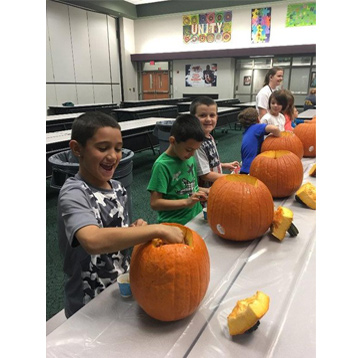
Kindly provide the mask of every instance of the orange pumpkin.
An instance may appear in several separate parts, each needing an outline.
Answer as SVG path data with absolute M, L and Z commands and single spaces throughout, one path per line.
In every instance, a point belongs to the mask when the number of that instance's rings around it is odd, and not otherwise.
M 186 243 L 180 244 L 166 244 L 160 239 L 155 239 L 147 243 L 135 246 L 132 254 L 130 268 L 130 284 L 133 296 L 146 313 L 153 318 L 163 321 L 175 321 L 191 315 L 198 307 L 206 293 L 210 278 L 210 263 L 208 251 L 204 241 L 198 233 L 180 224 L 165 224 L 177 226 L 183 230 Z
M 282 131 L 280 137 L 276 137 L 272 135 L 267 136 L 262 144 L 261 148 L 261 152 L 272 150 L 288 150 L 292 152 L 297 155 L 301 159 L 304 153 L 303 145 L 301 141 L 293 132 L 289 131 Z
M 300 139 L 303 144 L 304 150 L 304 157 L 316 157 L 316 122 L 310 121 L 311 122 L 307 122 L 299 124 L 295 127 L 294 132 Z
M 274 198 L 278 198 L 287 197 L 295 193 L 301 185 L 303 180 L 303 167 L 300 158 L 290 151 L 284 150 L 278 150 L 276 151 L 266 151 L 256 156 L 250 167 L 250 174 L 263 182 L 268 188 Z
M 274 210 L 274 205 L 271 193 L 264 183 L 254 177 L 243 174 L 230 174 L 221 177 L 214 182 L 209 193 L 207 205 L 207 214 L 208 222 L 213 232 L 222 238 L 235 241 L 241 241 L 252 240 L 263 235 L 269 228 L 272 222 Z

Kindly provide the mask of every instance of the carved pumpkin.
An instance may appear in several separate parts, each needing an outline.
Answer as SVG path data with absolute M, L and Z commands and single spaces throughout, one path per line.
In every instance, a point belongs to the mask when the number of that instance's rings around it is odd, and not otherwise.
M 316 122 L 310 121 L 311 122 L 307 122 L 299 124 L 295 127 L 294 132 L 299 138 L 303 144 L 304 150 L 304 157 L 316 157 Z
M 301 141 L 293 132 L 287 131 L 282 131 L 280 137 L 276 137 L 272 135 L 267 136 L 263 143 L 261 148 L 261 152 L 272 150 L 288 150 L 292 152 L 297 155 L 301 160 L 304 154 L 304 150 L 303 145 Z
M 204 241 L 197 232 L 179 224 L 164 224 L 177 226 L 183 230 L 186 243 L 180 244 L 166 244 L 160 239 L 155 239 L 147 243 L 135 246 L 131 257 L 130 274 L 130 282 L 132 294 L 137 302 L 149 316 L 162 321 L 175 321 L 191 315 L 198 307 L 206 293 L 210 278 L 210 263 L 208 251 Z
M 277 150 L 275 151 L 266 151 L 256 156 L 250 167 L 250 174 L 263 182 L 268 188 L 274 198 L 280 198 L 287 197 L 295 193 L 302 183 L 303 179 L 303 168 L 301 160 L 292 152 L 285 150 Z
M 230 174 L 221 177 L 214 182 L 210 189 L 207 206 L 207 212 L 208 222 L 213 232 L 222 238 L 235 241 L 242 241 L 251 240 L 261 236 L 268 230 L 272 222 L 274 210 L 274 206 L 272 196 L 265 184 L 256 178 L 245 174 Z

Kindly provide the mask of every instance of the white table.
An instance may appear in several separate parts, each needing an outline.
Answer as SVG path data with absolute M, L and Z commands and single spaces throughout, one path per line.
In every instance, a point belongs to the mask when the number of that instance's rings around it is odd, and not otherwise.
M 151 318 L 141 310 L 133 298 L 122 300 L 116 283 L 112 285 L 47 336 L 47 357 L 139 357 L 245 357 L 250 358 L 261 357 L 304 357 L 311 358 L 316 356 L 315 338 L 315 242 L 316 212 L 299 204 L 292 196 L 284 200 L 275 200 L 275 206 L 283 205 L 294 211 L 294 222 L 300 232 L 296 238 L 286 237 L 282 243 L 267 233 L 261 238 L 247 242 L 234 242 L 223 240 L 213 233 L 201 213 L 186 225 L 199 233 L 206 242 L 210 257 L 211 267 L 210 283 L 205 297 L 197 311 L 191 316 L 176 322 L 160 322 Z M 262 319 L 259 328 L 251 334 L 231 337 L 228 333 L 226 318 L 238 300 L 253 295 L 257 290 L 261 290 L 270 296 L 270 309 Z M 316 180 L 308 176 L 308 171 L 316 159 L 303 159 L 304 171 L 304 180 L 315 184 Z
M 316 109 L 309 109 L 305 111 L 298 114 L 297 118 L 302 119 L 312 119 L 315 115 L 316 117 Z
M 124 122 L 128 120 L 144 118 L 144 116 L 150 117 L 155 115 L 153 114 L 158 114 L 159 117 L 162 116 L 172 117 L 174 119 L 178 114 L 178 110 L 177 105 L 152 105 L 150 106 L 131 107 L 125 108 L 121 108 L 113 109 L 113 113 L 117 116 L 118 121 Z

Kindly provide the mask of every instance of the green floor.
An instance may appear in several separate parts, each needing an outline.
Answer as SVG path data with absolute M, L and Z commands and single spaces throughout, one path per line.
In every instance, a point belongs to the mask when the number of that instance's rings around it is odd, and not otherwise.
M 46 321 L 63 309 L 63 288 L 64 276 L 62 270 L 62 259 L 58 248 L 56 218 L 58 190 L 50 188 L 50 179 L 46 179 L 47 197 L 46 220 L 46 302 Z M 150 196 L 146 189 L 150 176 L 152 166 L 156 157 L 151 150 L 145 150 L 134 154 L 133 161 L 133 181 L 131 188 L 133 219 L 142 218 L 149 223 L 154 223 L 156 219 L 156 214 L 149 206 Z M 228 133 L 222 133 L 221 129 L 218 129 L 214 135 L 216 140 L 220 157 L 222 162 L 229 162 L 235 160 L 240 160 L 241 130 L 228 129 Z

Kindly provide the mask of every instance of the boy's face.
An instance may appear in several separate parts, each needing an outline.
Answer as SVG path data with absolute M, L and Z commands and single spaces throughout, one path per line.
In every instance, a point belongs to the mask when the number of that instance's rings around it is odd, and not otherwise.
M 83 179 L 94 186 L 104 188 L 108 188 L 108 182 L 112 177 L 117 166 L 122 157 L 122 136 L 119 129 L 110 127 L 102 127 L 97 130 L 92 138 L 87 141 L 85 147 L 80 146 L 80 151 L 79 149 L 80 156 L 79 161 L 80 165 L 79 172 Z
M 208 106 L 203 104 L 197 106 L 195 116 L 199 119 L 204 132 L 207 137 L 209 137 L 209 136 L 212 131 L 216 126 L 218 117 L 217 112 L 217 106 L 216 104 Z
M 167 150 L 167 154 L 174 157 L 178 157 L 181 160 L 186 160 L 193 156 L 196 150 L 200 147 L 202 142 L 199 142 L 193 139 L 188 139 L 187 141 L 183 142 L 177 142 L 173 136 L 172 135 L 169 139 L 171 145 L 170 146 Z

